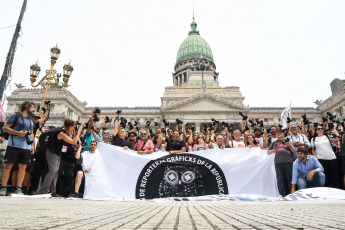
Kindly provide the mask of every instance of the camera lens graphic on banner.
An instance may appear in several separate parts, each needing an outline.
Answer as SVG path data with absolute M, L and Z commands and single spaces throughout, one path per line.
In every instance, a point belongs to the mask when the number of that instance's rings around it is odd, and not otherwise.
M 151 160 L 142 170 L 137 182 L 136 191 L 136 199 L 148 199 L 170 197 L 184 197 L 220 194 L 228 194 L 227 182 L 223 173 L 219 166 L 214 162 L 206 158 L 193 154 L 181 154 L 177 155 L 170 155 L 159 158 L 155 160 Z

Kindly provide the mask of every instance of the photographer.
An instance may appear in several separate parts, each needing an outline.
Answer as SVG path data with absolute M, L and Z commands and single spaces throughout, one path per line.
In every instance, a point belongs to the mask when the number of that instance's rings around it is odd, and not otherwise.
M 327 187 L 340 188 L 339 179 L 338 162 L 332 147 L 332 141 L 336 141 L 339 139 L 335 138 L 330 139 L 329 137 L 324 134 L 324 130 L 323 125 L 319 124 L 316 128 L 316 135 L 313 139 L 312 137 L 311 146 L 313 147 L 312 150 L 313 155 L 317 158 L 323 167 L 324 169 L 324 173 L 326 178 L 325 187 Z
M 130 143 L 131 149 L 132 150 L 136 151 L 134 150 L 136 150 L 136 146 L 137 140 L 136 142 L 137 134 L 138 133 L 131 131 L 133 132 L 129 132 L 128 137 L 128 142 Z
M 41 187 L 40 194 L 45 194 L 49 191 L 53 196 L 60 197 L 56 193 L 56 186 L 58 174 L 59 167 L 60 165 L 61 153 L 67 151 L 67 147 L 66 143 L 70 144 L 75 145 L 79 139 L 80 135 L 82 131 L 82 127 L 80 126 L 76 135 L 72 139 L 71 137 L 72 133 L 75 129 L 75 123 L 73 119 L 66 118 L 64 121 L 64 125 L 62 129 L 58 129 L 54 134 L 52 138 L 52 148 L 47 148 L 46 153 L 47 162 L 49 169 L 48 173 L 45 177 Z
M 8 140 L 8 144 L 5 155 L 5 166 L 3 170 L 1 179 L 2 181 L 2 187 L 0 191 L 0 195 L 5 196 L 7 191 L 6 187 L 10 174 L 12 168 L 14 164 L 18 163 L 19 171 L 17 177 L 17 184 L 15 194 L 23 195 L 21 188 L 24 178 L 27 165 L 29 161 L 30 154 L 34 154 L 34 144 L 33 123 L 30 118 L 35 110 L 35 103 L 26 101 L 21 104 L 21 113 L 16 113 L 11 115 L 4 126 L 3 130 L 9 134 Z
M 345 189 L 345 133 L 344 131 L 340 133 L 337 130 L 338 125 L 336 122 L 334 125 L 334 135 L 338 137 L 335 139 L 340 141 L 340 151 L 338 155 L 339 166 L 342 177 L 343 189 Z M 340 124 L 342 124 L 344 128 L 344 121 Z
M 43 111 L 43 116 L 41 117 L 38 115 L 33 115 L 32 119 L 34 124 L 33 130 L 33 134 L 36 135 L 37 130 L 40 130 L 42 133 L 41 127 L 42 129 L 42 126 L 47 119 L 50 112 L 50 101 L 47 101 L 45 102 L 46 108 L 43 107 L 42 109 Z
M 277 179 L 279 192 L 283 197 L 289 194 L 291 190 L 292 171 L 292 167 L 294 159 L 294 155 L 296 155 L 296 151 L 295 147 L 291 144 L 290 140 L 285 139 L 285 132 L 282 130 L 277 130 L 277 140 L 270 145 L 268 149 L 267 154 L 275 153 L 275 160 L 274 158 Z
M 175 130 L 173 134 L 172 140 L 169 139 L 167 142 L 167 152 L 168 150 L 170 154 L 172 154 L 186 152 L 186 143 L 184 141 L 180 141 L 180 132 L 177 130 Z
M 89 149 L 89 145 L 93 139 L 99 142 L 103 142 L 103 138 L 101 134 L 100 133 L 100 126 L 94 124 L 97 122 L 97 118 L 99 121 L 99 118 L 97 117 L 97 113 L 100 113 L 100 111 L 97 107 L 93 109 L 92 116 L 87 124 L 87 130 L 85 136 L 86 143 L 85 150 L 88 151 Z
M 124 128 L 120 125 L 119 124 L 119 114 L 117 113 L 116 112 L 114 122 L 115 120 L 114 126 L 114 130 L 113 145 L 119 146 L 124 148 L 125 149 L 131 149 L 132 147 L 132 146 L 129 142 L 125 140 L 126 134 L 126 132 Z
M 140 154 L 149 154 L 154 152 L 154 145 L 152 141 L 148 139 L 147 131 L 143 130 L 142 129 L 140 136 L 140 140 L 137 141 L 136 149 L 139 155 Z
M 245 147 L 245 143 L 244 142 L 241 138 L 241 133 L 239 129 L 235 129 L 233 132 L 233 137 L 232 137 L 230 132 L 227 132 L 227 138 L 225 143 L 229 142 L 228 143 L 229 147 L 232 148 L 240 148 Z
M 310 143 L 306 137 L 298 133 L 298 128 L 296 124 L 292 123 L 289 130 L 290 130 L 290 133 L 289 137 L 292 142 L 292 143 L 295 147 L 297 151 L 299 147 L 306 147 L 304 148 L 309 149 L 310 147 Z

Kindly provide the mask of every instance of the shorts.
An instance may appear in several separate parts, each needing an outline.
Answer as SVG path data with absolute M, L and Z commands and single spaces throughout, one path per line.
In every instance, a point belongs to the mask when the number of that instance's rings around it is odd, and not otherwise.
M 82 166 L 78 164 L 76 164 L 74 168 L 74 172 L 76 175 L 78 171 L 83 171 Z
M 23 149 L 10 146 L 7 146 L 6 153 L 5 152 L 4 162 L 7 163 L 7 162 L 10 163 L 29 164 L 30 150 Z

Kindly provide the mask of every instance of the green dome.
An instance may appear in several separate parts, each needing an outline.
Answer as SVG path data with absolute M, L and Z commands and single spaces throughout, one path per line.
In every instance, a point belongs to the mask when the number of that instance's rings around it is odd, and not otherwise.
M 180 61 L 192 58 L 200 58 L 201 56 L 206 59 L 213 62 L 213 57 L 211 49 L 207 42 L 201 37 L 199 31 L 196 30 L 197 24 L 194 20 L 194 18 L 193 17 L 193 21 L 191 24 L 191 31 L 189 32 L 189 36 L 184 40 L 182 44 L 181 44 L 177 54 L 176 63 L 179 63 Z

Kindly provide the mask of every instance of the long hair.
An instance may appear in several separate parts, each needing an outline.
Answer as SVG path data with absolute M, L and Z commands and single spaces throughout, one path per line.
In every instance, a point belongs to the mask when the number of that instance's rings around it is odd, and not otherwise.
M 35 106 L 35 103 L 34 102 L 24 101 L 21 105 L 21 112 L 22 112 L 29 109 L 32 105 Z
M 64 120 L 64 124 L 63 126 L 67 131 L 72 125 L 74 128 L 75 124 L 75 121 L 73 119 L 67 118 Z

